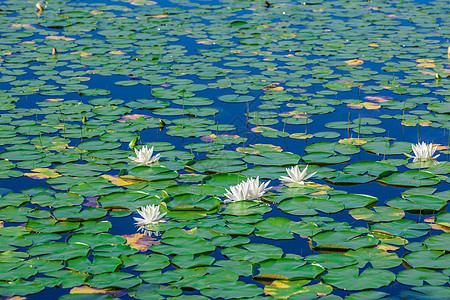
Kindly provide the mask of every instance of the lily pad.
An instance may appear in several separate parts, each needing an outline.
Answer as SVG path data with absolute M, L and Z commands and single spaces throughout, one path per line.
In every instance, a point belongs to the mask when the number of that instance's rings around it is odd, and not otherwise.
M 392 175 L 379 179 L 380 182 L 394 186 L 405 187 L 413 187 L 432 186 L 437 184 L 441 181 L 433 173 L 426 171 L 407 171 L 402 173 L 393 173 Z
M 351 249 L 354 250 L 361 248 L 366 247 L 376 246 L 379 242 L 377 238 L 368 235 L 364 235 L 360 232 L 356 230 L 342 230 L 340 231 L 327 231 L 321 232 L 312 237 L 311 240 L 313 244 L 313 248 L 318 250 L 321 249 L 326 249 L 338 251 L 346 251 Z
M 275 260 L 267 260 L 259 263 L 260 266 L 258 274 L 255 275 L 254 278 L 283 280 L 292 280 L 309 279 L 313 279 L 326 270 L 323 267 L 315 265 L 306 265 L 305 261 L 293 259 L 285 258 Z
M 359 269 L 356 267 L 351 266 L 345 268 L 329 270 L 327 274 L 323 276 L 323 280 L 327 283 L 334 286 L 338 288 L 352 291 L 357 290 L 372 289 L 381 287 L 389 285 L 393 281 L 395 280 L 395 274 L 389 271 L 376 269 L 367 269 L 360 274 Z
M 448 280 L 448 276 L 434 270 L 423 268 L 416 268 L 414 269 L 410 269 L 402 271 L 397 275 L 397 281 L 403 284 L 415 286 L 422 286 L 426 282 L 431 285 L 444 285 Z
M 279 209 L 288 213 L 296 215 L 316 215 L 319 211 L 327 213 L 335 213 L 340 211 L 344 209 L 344 206 L 339 202 L 332 200 L 317 198 L 303 196 L 299 196 L 291 199 L 283 200 L 278 206 Z

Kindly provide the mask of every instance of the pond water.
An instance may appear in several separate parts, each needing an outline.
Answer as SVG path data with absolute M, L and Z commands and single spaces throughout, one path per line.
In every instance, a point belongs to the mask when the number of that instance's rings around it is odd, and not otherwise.
M 318 299 L 448 299 L 450 294 L 450 215 L 448 208 L 450 117 L 450 57 L 448 1 L 276 1 L 140 0 L 24 2 L 0 0 L 0 271 L 0 297 L 24 296 L 28 299 Z M 158 209 L 162 219 L 151 212 L 136 226 L 144 208 Z M 135 162 L 146 149 L 153 149 L 152 163 L 148 157 Z

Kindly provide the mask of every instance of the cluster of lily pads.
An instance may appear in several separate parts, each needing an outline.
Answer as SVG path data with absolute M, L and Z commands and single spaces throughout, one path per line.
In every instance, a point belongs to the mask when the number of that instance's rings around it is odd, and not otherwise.
M 230 187 L 231 191 L 227 190 L 225 194 L 226 200 L 223 202 L 248 201 L 259 200 L 263 197 L 265 193 L 271 189 L 267 187 L 271 181 L 259 184 L 259 177 L 255 178 L 250 178 L 238 184 Z M 147 225 L 153 225 L 159 222 L 166 222 L 162 219 L 166 213 L 161 214 L 159 210 L 159 206 L 153 205 L 149 205 L 141 208 L 138 212 L 143 218 L 133 218 L 137 221 L 136 225 L 143 229 Z M 415 155 L 413 156 L 406 153 L 409 158 L 414 158 L 413 162 L 420 161 L 426 161 L 435 160 L 439 155 L 433 156 L 438 147 L 423 142 L 416 145 L 412 145 L 412 149 Z M 298 185 L 304 185 L 306 180 L 314 176 L 317 172 L 307 175 L 308 165 L 300 172 L 299 166 L 298 165 L 286 169 L 288 176 L 281 176 L 280 179 L 283 183 L 290 183 Z M 150 150 L 145 145 L 139 150 L 135 148 L 136 157 L 128 157 L 139 164 L 147 165 L 152 164 L 159 160 L 160 154 L 153 156 L 153 146 Z
M 450 214 L 447 209 L 450 166 L 448 145 L 450 125 L 448 39 L 450 34 L 445 0 L 422 4 L 409 0 L 399 2 L 371 1 L 234 1 L 221 0 L 214 2 L 171 0 L 167 5 L 148 0 L 112 0 L 108 3 L 75 1 L 26 2 L 2 0 L 0 12 L 0 270 L 0 296 L 59 297 L 64 300 L 93 298 L 180 299 L 302 299 L 447 298 L 449 293 Z

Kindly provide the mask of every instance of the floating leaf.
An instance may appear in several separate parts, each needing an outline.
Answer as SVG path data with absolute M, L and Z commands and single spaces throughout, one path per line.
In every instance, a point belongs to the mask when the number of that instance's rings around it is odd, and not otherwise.
M 289 219 L 280 217 L 272 217 L 259 222 L 254 226 L 259 230 L 254 233 L 259 236 L 271 239 L 292 239 L 294 238 L 290 231 L 291 229 L 291 222 Z
M 314 249 L 332 249 L 336 251 L 346 251 L 350 249 L 356 250 L 360 248 L 374 246 L 378 244 L 378 239 L 374 237 L 367 235 L 363 235 L 356 230 L 343 230 L 339 231 L 327 231 L 321 232 L 312 237 L 311 240 L 313 244 Z
M 23 296 L 36 293 L 42 291 L 45 287 L 40 284 L 35 282 L 24 280 L 19 278 L 13 281 L 7 282 L 0 282 L 1 294 L 3 296 L 9 297 L 18 296 Z
M 67 262 L 67 268 L 80 271 L 85 272 L 92 274 L 99 274 L 109 272 L 113 272 L 123 263 L 120 259 L 113 257 L 99 257 L 95 256 L 93 262 L 85 257 L 75 258 L 77 259 L 72 259 Z
M 266 153 L 262 153 L 257 156 L 251 155 L 253 156 L 246 156 L 243 160 L 248 163 L 257 164 L 255 165 L 275 166 L 294 165 L 298 163 L 300 158 L 299 156 L 291 153 L 285 152 L 268 152 Z
M 396 155 L 404 153 L 408 153 L 412 151 L 411 144 L 406 142 L 395 142 L 391 144 L 389 141 L 381 142 L 383 141 L 379 141 L 375 142 L 369 142 L 361 146 L 364 150 L 380 155 Z
M 143 281 L 141 279 L 137 278 L 130 274 L 126 273 L 104 273 L 102 274 L 96 275 L 92 278 L 86 282 L 91 286 L 102 289 L 108 287 L 123 288 L 129 288 L 138 285 Z
M 344 209 L 344 206 L 339 202 L 331 200 L 311 197 L 299 196 L 291 199 L 283 200 L 278 206 L 278 208 L 288 213 L 296 215 L 316 215 L 319 211 L 327 213 L 335 213 L 340 211 Z
M 450 256 L 443 251 L 431 250 L 432 251 L 423 250 L 419 251 L 412 252 L 404 256 L 404 260 L 411 266 L 414 268 L 443 269 L 450 267 L 450 259 L 449 261 Z
M 192 254 L 187 254 L 185 255 L 179 255 L 175 256 L 172 260 L 172 263 L 182 268 L 190 268 L 204 266 L 208 266 L 212 264 L 215 260 L 214 258 L 209 256 L 203 255 L 201 255 L 195 258 Z
M 324 268 L 329 269 L 340 268 L 356 264 L 357 263 L 356 259 L 350 256 L 342 254 L 334 253 L 326 253 L 328 254 L 310 255 L 305 259 L 309 262 L 318 265 L 322 266 Z
M 428 249 L 433 250 L 443 250 L 450 251 L 449 241 L 450 239 L 450 233 L 446 233 L 442 234 L 433 236 L 427 238 L 424 242 Z
M 396 267 L 402 263 L 402 259 L 398 257 L 395 253 L 390 253 L 385 251 L 381 249 L 361 248 L 355 251 L 348 251 L 345 255 L 349 256 L 353 258 L 358 262 L 357 267 L 360 268 L 364 268 L 368 262 L 371 264 L 373 268 L 380 269 L 386 269 Z
M 369 195 L 357 194 L 335 194 L 337 195 L 332 195 L 330 196 L 330 200 L 337 201 L 343 204 L 346 209 L 350 209 L 363 207 L 368 206 L 372 204 L 377 202 L 378 200 L 377 198 Z
M 68 244 L 59 242 L 55 242 L 57 243 L 38 245 L 33 247 L 28 250 L 28 253 L 33 256 L 37 256 L 41 255 L 40 257 L 41 259 L 53 261 L 54 260 L 67 260 L 73 258 L 85 256 L 89 253 L 89 247 L 85 245 L 81 244 Z
M 405 214 L 402 209 L 382 206 L 377 207 L 373 207 L 373 210 L 364 207 L 360 208 L 353 209 L 349 212 L 352 217 L 356 219 L 362 219 L 367 221 L 378 222 L 386 222 L 395 220 L 399 220 L 403 218 Z
M 259 262 L 263 261 L 267 259 L 278 259 L 282 257 L 283 251 L 279 248 L 275 246 L 262 244 L 251 244 L 241 247 L 243 248 L 238 248 L 234 247 L 228 248 L 222 250 L 222 254 L 227 257 L 233 260 L 243 260 L 248 261 L 253 263 L 255 262 Z
M 173 254 L 181 255 L 192 254 L 206 253 L 212 251 L 214 251 L 215 247 L 211 242 L 198 238 L 190 238 L 184 237 L 172 238 L 164 238 L 161 245 L 152 245 L 150 248 L 152 251 L 168 255 Z
M 420 237 L 428 233 L 427 230 L 429 230 L 430 226 L 426 224 L 422 223 L 417 223 L 411 220 L 400 220 L 387 223 L 379 223 L 371 225 L 369 229 L 382 232 L 386 232 L 393 235 L 399 236 L 403 238 L 415 238 Z
M 256 274 L 253 278 L 284 280 L 314 279 L 320 274 L 326 270 L 323 267 L 315 265 L 307 265 L 304 261 L 293 259 L 285 258 L 275 260 L 268 260 L 261 262 L 258 274 Z
M 334 286 L 338 288 L 352 291 L 357 290 L 372 289 L 381 287 L 389 285 L 393 281 L 395 280 L 395 275 L 391 272 L 385 270 L 371 269 L 367 269 L 360 274 L 357 267 L 350 266 L 345 268 L 329 270 L 327 274 L 323 276 L 323 280 L 327 283 Z
M 380 182 L 391 185 L 395 186 L 406 187 L 413 187 L 432 186 L 437 184 L 441 181 L 433 173 L 426 171 L 407 171 L 402 173 L 394 173 L 390 176 L 379 179 Z
M 423 268 L 417 268 L 415 269 L 410 269 L 401 271 L 397 275 L 397 281 L 403 284 L 415 286 L 422 286 L 426 282 L 431 285 L 444 285 L 448 280 L 448 276 L 436 271 Z
M 329 294 L 334 290 L 331 286 L 321 283 L 311 285 L 307 285 L 312 280 L 300 280 L 292 281 L 278 280 L 274 280 L 271 284 L 266 286 L 264 290 L 266 294 L 270 295 L 276 299 L 282 299 L 293 298 L 297 295 L 302 298 L 306 299 L 307 295 L 312 295 L 315 299 L 317 295 Z
M 386 204 L 392 207 L 396 207 L 402 209 L 406 211 L 416 212 L 420 211 L 428 214 L 438 211 L 446 205 L 446 201 L 441 199 L 437 197 L 425 195 L 405 195 L 404 198 L 399 198 L 399 197 L 386 201 Z

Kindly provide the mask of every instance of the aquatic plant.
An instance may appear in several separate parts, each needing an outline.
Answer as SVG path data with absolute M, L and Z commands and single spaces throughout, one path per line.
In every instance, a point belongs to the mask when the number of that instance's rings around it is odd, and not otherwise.
M 159 209 L 159 205 L 148 205 L 144 207 L 140 207 L 137 211 L 142 218 L 138 218 L 134 217 L 135 222 L 136 221 L 135 225 L 140 227 L 139 228 L 139 229 L 143 228 L 148 225 L 152 225 L 156 224 L 160 222 L 165 222 L 165 220 L 161 218 L 163 218 L 166 214 L 167 213 L 161 213 Z
M 136 157 L 130 157 L 128 158 L 132 160 L 140 165 L 148 165 L 153 163 L 159 160 L 160 156 L 160 154 L 155 154 L 157 155 L 153 156 L 154 147 L 148 148 L 147 146 L 143 146 L 140 150 L 135 148 L 134 150 L 136 155 Z
M 262 197 L 267 191 L 271 189 L 267 187 L 270 181 L 265 182 L 260 184 L 259 181 L 259 176 L 255 178 L 250 178 L 246 181 L 243 181 L 239 184 L 234 186 L 230 186 L 230 191 L 226 189 L 225 197 L 227 198 L 224 202 L 231 202 L 247 200 L 251 201 L 256 200 Z
M 281 176 L 280 179 L 283 183 L 284 184 L 290 183 L 294 183 L 302 185 L 304 185 L 306 180 L 310 178 L 316 174 L 317 172 L 307 175 L 308 164 L 301 172 L 298 165 L 295 166 L 290 168 L 286 168 L 286 172 L 288 173 L 289 177 L 285 176 Z
M 440 156 L 439 155 L 433 156 L 433 155 L 437 149 L 437 147 L 432 144 L 433 143 L 427 144 L 424 142 L 415 145 L 411 145 L 414 153 L 414 156 L 408 154 L 406 155 L 410 158 L 414 158 L 413 162 L 422 161 L 433 160 Z
M 101 1 L 34 1 L 26 4 L 15 1 L 2 1 L 1 59 L 0 132 L 0 263 L 5 271 L 0 274 L 0 298 L 61 295 L 60 299 L 92 297 L 92 290 L 106 292 L 105 297 L 231 299 L 343 298 L 378 299 L 386 296 L 412 298 L 447 296 L 449 269 L 442 266 L 450 245 L 448 198 L 449 151 L 448 102 L 450 78 L 446 77 L 448 31 L 442 26 L 447 18 L 444 0 L 418 4 L 413 1 L 393 1 L 369 6 L 365 1 L 313 0 L 302 4 L 283 0 L 271 5 L 260 1 L 160 1 L 140 0 Z M 414 154 L 410 142 L 403 142 L 404 136 L 415 137 L 415 132 L 443 145 L 423 162 L 408 163 L 403 153 Z M 282 182 L 281 176 L 288 178 L 287 188 L 269 190 L 269 180 Z M 43 11 L 34 12 L 34 3 L 41 2 Z M 137 148 L 144 158 L 128 150 Z M 160 166 L 158 152 L 166 159 Z M 147 141 L 146 147 L 137 143 Z

